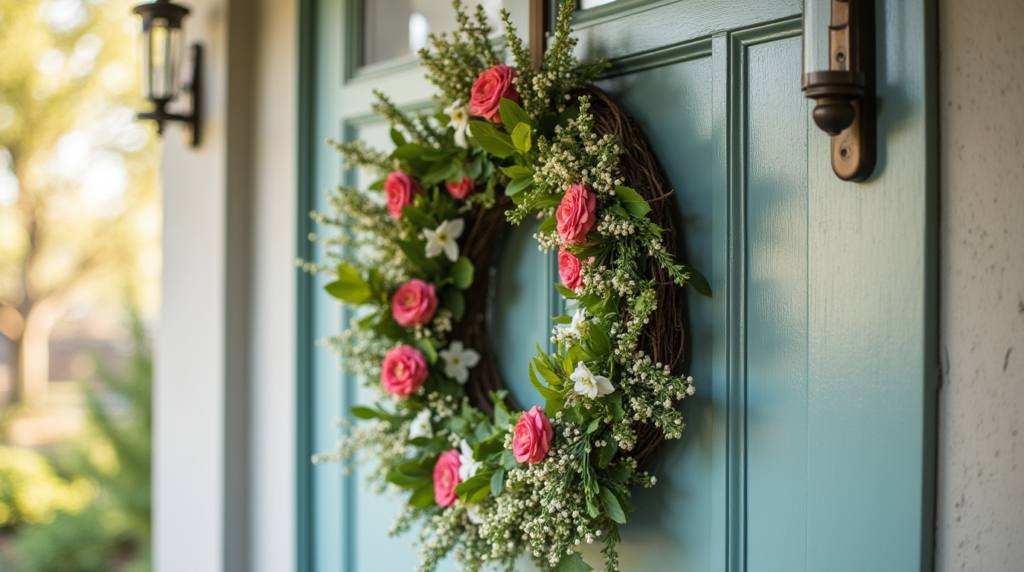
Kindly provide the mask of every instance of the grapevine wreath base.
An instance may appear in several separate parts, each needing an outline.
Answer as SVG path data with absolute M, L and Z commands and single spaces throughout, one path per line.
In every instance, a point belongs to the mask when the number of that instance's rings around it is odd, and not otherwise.
M 337 277 L 325 289 L 352 309 L 350 328 L 325 342 L 342 356 L 343 367 L 377 392 L 377 403 L 351 409 L 361 423 L 343 422 L 347 432 L 334 451 L 314 458 L 318 461 L 351 459 L 370 468 L 370 482 L 403 500 L 391 533 L 399 535 L 421 521 L 419 570 L 432 571 L 449 554 L 467 571 L 498 565 L 512 571 L 520 554 L 530 553 L 543 570 L 591 571 L 577 550 L 582 543 L 604 542 L 605 570 L 618 570 L 619 526 L 628 522 L 632 486 L 653 486 L 657 480 L 644 470 L 664 438 L 678 438 L 684 426 L 676 402 L 694 393 L 692 378 L 682 376 L 685 309 L 679 288 L 687 283 L 708 296 L 707 283 L 696 271 L 676 261 L 672 193 L 642 132 L 610 97 L 591 83 L 608 63 L 578 64 L 570 29 L 573 0 L 562 4 L 553 42 L 537 71 L 504 12 L 509 59 L 493 47 L 485 13 L 480 6 L 472 18 L 456 0 L 458 33 L 431 37 L 431 47 L 419 53 L 437 92 L 438 114 L 409 117 L 381 93 L 373 109 L 390 120 L 395 150 L 385 155 L 357 141 L 335 144 L 351 167 L 361 167 L 382 177 L 365 190 L 342 186 L 330 194 L 331 212 L 311 215 L 334 234 L 311 237 L 325 245 L 327 261 L 301 263 L 310 272 L 328 272 Z M 488 329 L 495 261 L 505 229 L 529 216 L 543 220 L 535 236 L 542 250 L 558 249 L 560 284 L 554 285 L 571 305 L 568 314 L 553 318 L 553 354 L 541 349 L 524 372 L 546 403 L 522 412 L 505 388 L 498 366 L 502 349 L 493 347 Z

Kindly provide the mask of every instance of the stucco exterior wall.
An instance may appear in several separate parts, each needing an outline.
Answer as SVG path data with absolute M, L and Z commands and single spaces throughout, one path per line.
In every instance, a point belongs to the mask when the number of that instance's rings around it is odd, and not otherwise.
M 1024 569 L 1024 34 L 1024 4 L 1018 0 L 947 0 L 940 3 L 940 40 L 941 220 L 940 331 L 943 380 L 940 392 L 936 550 L 936 571 L 1016 572 Z

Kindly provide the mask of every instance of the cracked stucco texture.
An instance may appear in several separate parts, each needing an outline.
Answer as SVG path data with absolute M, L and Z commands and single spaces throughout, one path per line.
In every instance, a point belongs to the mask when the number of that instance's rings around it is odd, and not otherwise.
M 939 3 L 941 235 L 941 347 L 943 383 L 940 393 L 935 571 L 1024 572 L 1024 32 L 1024 0 L 948 0 Z

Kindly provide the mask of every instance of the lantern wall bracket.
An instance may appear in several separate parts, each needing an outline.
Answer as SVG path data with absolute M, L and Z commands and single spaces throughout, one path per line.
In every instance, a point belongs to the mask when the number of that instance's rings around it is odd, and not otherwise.
M 137 118 L 144 120 L 152 120 L 156 122 L 158 134 L 163 134 L 164 122 L 173 121 L 185 123 L 190 133 L 190 143 L 192 147 L 198 147 L 201 141 L 202 109 L 202 66 L 203 52 L 201 44 L 193 44 L 190 48 L 190 54 L 192 62 L 191 76 L 187 83 L 182 86 L 182 90 L 188 97 L 191 108 L 190 112 L 182 114 L 166 111 L 171 100 L 163 99 L 151 100 L 155 108 L 151 111 L 138 113 Z
M 806 97 L 816 102 L 812 115 L 816 125 L 830 136 L 832 168 L 840 179 L 857 182 L 868 179 L 875 169 L 877 150 L 875 71 L 875 25 L 874 0 L 831 0 L 830 24 L 828 30 L 828 55 L 829 69 L 805 73 L 803 80 L 803 91 Z M 805 25 L 815 25 L 805 19 Z

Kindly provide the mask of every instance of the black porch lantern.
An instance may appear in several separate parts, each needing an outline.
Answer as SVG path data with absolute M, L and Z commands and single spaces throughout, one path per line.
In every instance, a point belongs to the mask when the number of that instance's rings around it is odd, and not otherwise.
M 139 113 L 137 118 L 156 120 L 158 132 L 162 134 L 164 121 L 182 121 L 190 127 L 192 147 L 200 143 L 200 113 L 201 45 L 195 44 L 191 47 L 192 65 L 191 80 L 183 87 L 179 81 L 184 53 L 182 41 L 182 22 L 189 10 L 168 0 L 157 0 L 153 2 L 134 7 L 133 12 L 140 15 L 143 23 L 140 54 L 142 93 L 153 105 L 153 111 Z M 167 106 L 176 99 L 182 89 L 189 95 L 192 111 L 185 114 L 167 112 Z

